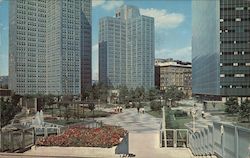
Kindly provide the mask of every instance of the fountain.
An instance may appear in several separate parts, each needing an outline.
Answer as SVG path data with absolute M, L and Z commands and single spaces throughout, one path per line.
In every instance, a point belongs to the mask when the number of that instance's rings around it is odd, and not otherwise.
M 43 126 L 44 125 L 44 121 L 43 112 L 41 109 L 41 111 L 36 113 L 35 117 L 32 121 L 32 125 L 35 126 Z

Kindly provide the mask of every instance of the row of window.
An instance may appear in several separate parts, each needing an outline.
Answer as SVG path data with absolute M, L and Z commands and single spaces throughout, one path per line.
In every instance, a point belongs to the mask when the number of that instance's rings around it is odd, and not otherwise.
M 243 44 L 249 43 L 250 45 L 250 41 L 220 41 L 221 44 L 231 44 L 242 43 L 240 44 L 244 43 Z
M 222 29 L 221 28 L 220 33 L 225 32 L 225 33 L 236 32 L 241 33 L 246 32 L 250 32 L 250 29 L 236 28 L 238 29 Z
M 220 74 L 221 79 L 222 78 L 227 77 L 234 77 L 239 78 L 246 77 L 250 77 L 250 74 Z
M 220 22 L 231 21 L 231 22 L 236 21 L 238 22 L 243 21 L 250 21 L 250 18 L 229 18 L 225 19 L 220 19 Z
M 220 10 L 224 11 L 229 10 L 234 10 L 238 11 L 245 10 L 250 10 L 250 7 L 228 7 L 224 8 L 220 8 Z
M 250 85 L 222 85 L 224 86 L 220 86 L 220 88 L 250 88 Z
M 220 63 L 220 66 L 250 66 L 250 63 Z
M 241 52 L 236 51 L 232 52 L 221 52 L 220 55 L 250 55 L 250 52 L 241 51 L 243 52 Z

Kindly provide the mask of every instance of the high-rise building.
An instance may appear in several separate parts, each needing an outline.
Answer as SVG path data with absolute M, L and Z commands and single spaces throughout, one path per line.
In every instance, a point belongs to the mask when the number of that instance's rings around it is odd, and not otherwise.
M 82 17 L 81 24 L 82 27 L 81 32 L 81 40 L 82 38 L 81 47 L 81 90 L 81 94 L 87 88 L 92 85 L 92 0 L 84 0 L 84 1 L 82 4 L 81 19 Z
M 91 0 L 68 0 L 62 1 L 58 0 L 50 1 L 42 0 L 26 1 L 12 0 L 10 4 L 10 63 L 9 61 L 10 88 L 19 94 L 34 94 L 38 93 L 45 94 L 68 94 L 79 95 L 82 89 L 91 84 L 91 8 Z
M 154 54 L 155 50 L 154 45 L 154 39 L 155 35 L 154 30 L 154 18 L 142 15 L 141 16 L 138 7 L 123 5 L 120 8 L 116 9 L 115 17 L 104 17 L 100 19 L 99 24 L 99 81 L 110 86 L 114 86 L 125 85 L 130 88 L 134 88 L 138 86 L 143 86 L 146 88 L 154 87 Z
M 203 97 L 207 96 L 220 99 L 220 98 L 237 97 L 243 99 L 250 96 L 250 21 L 250 1 L 246 0 L 239 0 L 235 1 L 227 0 L 219 0 L 217 1 L 193 1 L 192 4 L 193 17 L 192 62 L 192 84 L 193 94 L 199 95 Z
M 38 93 L 43 94 L 46 92 L 46 42 L 46 0 L 37 1 L 24 1 L 10 0 L 9 3 L 9 88 L 14 91 L 18 94 L 34 94 Z
M 56 93 L 64 94 L 68 94 L 66 93 L 77 95 L 81 93 L 81 87 L 84 88 L 87 84 L 91 85 L 91 0 L 77 0 L 79 1 L 71 0 L 66 1 L 47 1 L 47 30 L 46 34 L 47 50 L 47 93 L 58 94 Z

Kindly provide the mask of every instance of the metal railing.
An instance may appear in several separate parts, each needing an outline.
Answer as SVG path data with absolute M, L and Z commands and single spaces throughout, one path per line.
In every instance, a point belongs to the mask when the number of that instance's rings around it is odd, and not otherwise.
M 207 128 L 199 129 L 201 130 L 195 132 L 189 131 L 189 146 L 193 154 L 196 156 L 217 155 L 216 156 L 224 158 L 250 158 L 250 129 L 245 128 L 232 125 L 214 122 L 213 125 L 209 125 Z
M 23 150 L 32 146 L 33 144 L 34 146 L 35 138 L 35 133 L 34 128 L 29 128 L 27 129 L 20 130 L 14 131 L 5 131 L 1 132 L 0 139 L 0 151 L 6 151 L 13 152 L 19 150 Z
M 177 148 L 184 147 L 184 148 L 188 147 L 188 130 L 186 129 L 163 129 L 165 130 L 160 130 L 160 147 L 172 147 Z

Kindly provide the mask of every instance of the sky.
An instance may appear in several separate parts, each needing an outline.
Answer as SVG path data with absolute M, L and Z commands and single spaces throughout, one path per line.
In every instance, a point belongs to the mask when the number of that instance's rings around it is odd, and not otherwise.
M 191 0 L 92 0 L 92 79 L 97 80 L 98 78 L 98 31 L 99 27 L 98 23 L 100 18 L 106 16 L 115 16 L 115 9 L 123 4 L 133 5 L 139 8 L 142 15 L 150 16 L 155 18 L 155 58 L 172 58 L 178 60 L 191 61 L 191 39 L 192 31 L 191 27 L 192 23 L 191 10 Z M 0 0 L 0 76 L 4 75 L 8 75 L 8 0 Z

